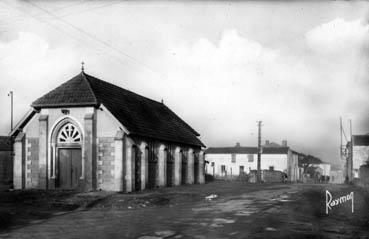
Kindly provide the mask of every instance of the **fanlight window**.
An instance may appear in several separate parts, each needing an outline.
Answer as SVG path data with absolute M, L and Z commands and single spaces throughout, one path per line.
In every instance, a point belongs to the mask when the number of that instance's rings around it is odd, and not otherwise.
M 80 133 L 76 127 L 73 124 L 69 123 L 68 122 L 60 131 L 58 137 L 58 142 L 61 143 L 80 143 L 81 141 L 81 137 Z

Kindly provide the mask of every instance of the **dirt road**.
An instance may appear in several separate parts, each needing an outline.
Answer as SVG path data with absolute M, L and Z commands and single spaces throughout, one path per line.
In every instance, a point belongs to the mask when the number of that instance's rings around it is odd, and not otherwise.
M 0 238 L 369 238 L 369 201 L 364 192 L 346 185 L 269 184 L 260 185 L 238 182 L 214 182 L 204 185 L 195 185 L 154 190 L 131 194 L 105 193 L 87 207 L 81 207 L 73 211 L 60 211 L 45 219 L 30 220 L 26 225 L 12 225 L 0 234 Z M 342 196 L 354 190 L 355 200 L 355 212 L 351 213 L 351 203 L 344 203 L 335 207 L 327 215 L 325 206 L 325 190 L 329 190 L 334 196 Z

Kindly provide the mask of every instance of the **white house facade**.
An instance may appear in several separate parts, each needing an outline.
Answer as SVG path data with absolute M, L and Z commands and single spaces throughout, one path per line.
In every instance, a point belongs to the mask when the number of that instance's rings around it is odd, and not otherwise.
M 242 147 L 238 144 L 234 147 L 209 147 L 205 152 L 205 159 L 207 163 L 205 169 L 206 173 L 212 175 L 217 178 L 232 177 L 237 177 L 243 174 L 249 174 L 251 170 L 257 170 L 257 154 L 258 150 L 257 147 Z M 286 173 L 289 181 L 296 181 L 299 179 L 298 154 L 286 146 L 280 146 L 274 143 L 269 145 L 263 145 L 261 157 L 261 170 L 265 170 L 278 171 Z

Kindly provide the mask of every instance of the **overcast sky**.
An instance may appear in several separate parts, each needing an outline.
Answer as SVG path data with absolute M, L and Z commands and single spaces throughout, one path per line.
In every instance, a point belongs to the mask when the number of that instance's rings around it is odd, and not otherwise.
M 314 2 L 300 1 L 272 2 L 264 1 L 236 2 L 222 1 L 180 2 L 158 1 L 154 2 L 100 1 L 0 1 L 0 106 L 2 110 L 0 121 L 0 135 L 8 134 L 10 126 L 10 102 L 7 92 L 14 90 L 15 112 L 15 123 L 29 110 L 31 102 L 79 73 L 83 59 L 87 73 L 158 101 L 162 100 L 201 134 L 202 141 L 208 146 L 233 146 L 237 141 L 246 146 L 255 146 L 257 142 L 257 120 L 263 120 L 262 138 L 277 142 L 286 139 L 293 149 L 321 157 L 324 161 L 338 162 L 339 132 L 339 117 L 342 116 L 348 134 L 348 119 L 352 119 L 354 135 L 369 133 L 369 77 L 369 4 L 365 2 L 318 1 Z

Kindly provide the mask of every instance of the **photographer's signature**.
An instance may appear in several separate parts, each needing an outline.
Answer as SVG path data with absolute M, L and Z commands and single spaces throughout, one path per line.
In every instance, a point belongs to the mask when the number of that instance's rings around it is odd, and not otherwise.
M 332 195 L 327 189 L 326 192 L 326 214 L 329 214 L 329 211 L 333 209 L 332 208 L 341 204 L 351 201 L 352 207 L 351 205 L 352 211 L 353 214 L 354 210 L 354 193 L 352 192 L 344 196 L 339 197 L 335 199 L 333 199 Z

